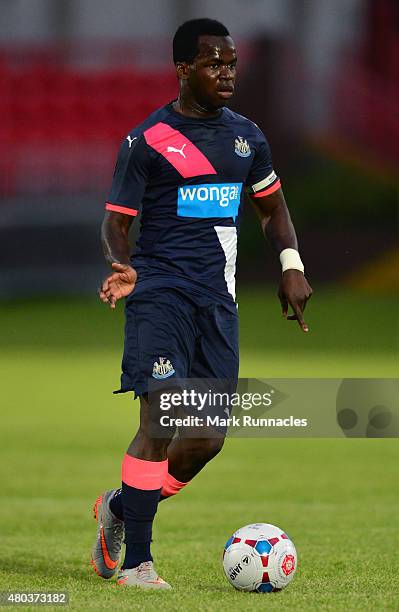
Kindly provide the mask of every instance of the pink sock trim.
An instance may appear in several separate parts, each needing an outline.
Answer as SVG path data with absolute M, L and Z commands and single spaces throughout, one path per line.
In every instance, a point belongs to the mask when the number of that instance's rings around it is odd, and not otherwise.
M 122 464 L 122 481 L 129 486 L 130 486 L 143 490 L 153 490 L 160 489 L 163 485 L 167 476 L 168 466 L 168 460 L 157 462 L 142 460 L 125 454 Z
M 161 492 L 161 495 L 165 497 L 172 496 L 176 494 L 184 487 L 189 483 L 181 482 L 174 478 L 171 474 L 167 473 Z

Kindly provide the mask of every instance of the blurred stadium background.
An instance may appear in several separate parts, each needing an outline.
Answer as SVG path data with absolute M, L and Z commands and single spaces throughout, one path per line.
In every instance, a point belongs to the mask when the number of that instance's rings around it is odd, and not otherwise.
M 0 0 L 0 297 L 3 434 L 0 468 L 6 502 L 0 508 L 3 531 L 3 587 L 70 588 L 82 609 L 114 604 L 119 594 L 101 591 L 86 566 L 92 535 L 87 509 L 101 487 L 116 484 L 120 459 L 136 420 L 131 397 L 111 397 L 118 383 L 123 331 L 123 307 L 112 313 L 96 299 L 96 289 L 106 270 L 99 242 L 99 230 L 118 146 L 128 131 L 154 109 L 176 96 L 177 89 L 171 57 L 171 39 L 177 26 L 186 19 L 203 16 L 218 18 L 229 27 L 239 49 L 239 80 L 233 108 L 257 121 L 268 137 L 298 233 L 307 274 L 315 290 L 306 318 L 312 332 L 306 336 L 281 318 L 274 291 L 280 268 L 264 242 L 254 216 L 248 207 L 241 237 L 238 278 L 243 376 L 397 377 L 399 336 L 398 304 L 399 8 L 395 0 L 246 0 Z M 304 574 L 286 600 L 297 609 L 306 609 L 310 597 L 325 597 L 324 609 L 349 609 L 354 589 L 362 602 L 357 609 L 377 609 L 382 597 L 389 609 L 394 580 L 387 570 L 397 549 L 391 524 L 395 515 L 393 478 L 399 456 L 396 441 L 298 440 L 272 441 L 267 460 L 268 472 L 282 477 L 257 480 L 260 457 L 265 457 L 265 441 L 230 440 L 225 450 L 186 494 L 185 505 L 173 501 L 160 512 L 159 529 L 168 534 L 162 563 L 166 566 L 173 530 L 192 515 L 196 563 L 214 572 L 201 594 L 210 607 L 221 593 L 212 585 L 221 580 L 216 550 L 229 530 L 262 517 L 288 527 L 304 556 Z M 195 592 L 196 583 L 183 566 L 184 542 L 178 537 L 165 578 L 185 579 Z M 373 601 L 370 597 L 369 534 L 384 543 L 384 554 L 373 560 Z M 220 499 L 220 483 L 233 477 L 236 482 L 251 483 L 251 505 L 246 503 L 245 488 L 226 488 Z M 351 552 L 337 548 L 336 516 L 341 524 L 341 541 L 352 539 Z M 219 516 L 217 529 L 210 528 L 208 499 L 212 496 L 212 515 Z M 186 601 L 186 606 L 199 610 L 198 601 Z M 233 594 L 227 603 L 241 609 Z M 338 577 L 347 587 L 337 593 Z M 326 560 L 325 547 L 335 553 Z M 313 543 L 315 524 L 318 543 Z
M 187 18 L 209 14 L 226 22 L 237 43 L 240 55 L 238 89 L 233 108 L 254 119 L 267 134 L 297 228 L 310 279 L 316 284 L 338 282 L 377 291 L 399 289 L 399 255 L 397 250 L 399 129 L 399 9 L 395 0 L 253 0 L 183 1 L 81 0 L 1 0 L 0 41 L 0 208 L 0 257 L 2 268 L 1 296 L 6 298 L 40 294 L 92 294 L 104 270 L 98 240 L 98 229 L 118 147 L 127 132 L 151 111 L 176 96 L 177 87 L 171 57 L 171 38 L 177 25 Z M 241 240 L 239 282 L 268 283 L 278 269 L 264 247 L 257 224 L 246 221 Z M 260 255 L 262 266 L 253 264 Z

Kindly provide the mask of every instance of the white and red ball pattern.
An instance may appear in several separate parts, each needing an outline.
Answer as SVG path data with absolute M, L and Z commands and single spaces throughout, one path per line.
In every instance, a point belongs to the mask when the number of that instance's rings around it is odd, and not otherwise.
M 282 590 L 291 582 L 297 568 L 297 554 L 294 544 L 282 530 L 274 525 L 262 523 L 255 523 L 241 528 L 234 533 L 226 543 L 223 555 L 223 565 L 225 574 L 228 580 L 236 589 L 244 591 L 254 591 L 265 593 Z

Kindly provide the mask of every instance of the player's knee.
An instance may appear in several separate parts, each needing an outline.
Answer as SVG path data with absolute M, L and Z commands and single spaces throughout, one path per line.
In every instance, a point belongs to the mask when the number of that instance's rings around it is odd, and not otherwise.
M 170 438 L 154 438 L 146 427 L 140 427 L 128 448 L 127 453 L 133 456 L 138 456 L 142 459 L 152 461 L 159 461 L 166 458 L 167 449 L 170 442 Z
M 217 439 L 213 439 L 207 440 L 207 451 L 209 458 L 213 458 L 214 457 L 221 451 L 224 444 L 224 438 L 215 438 Z
M 205 463 L 209 461 L 215 457 L 221 450 L 223 446 L 224 442 L 223 438 L 214 438 L 210 439 L 193 439 L 189 451 L 192 457 L 198 461 Z

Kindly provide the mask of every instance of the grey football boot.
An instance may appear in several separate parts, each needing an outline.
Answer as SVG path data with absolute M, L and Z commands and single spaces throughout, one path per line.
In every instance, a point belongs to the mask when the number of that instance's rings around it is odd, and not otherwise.
M 138 567 L 130 569 L 121 569 L 118 575 L 117 584 L 120 585 L 130 587 L 137 587 L 143 589 L 169 590 L 172 588 L 169 584 L 159 577 L 153 566 L 153 561 L 147 561 L 140 564 Z
M 121 556 L 121 550 L 124 537 L 124 522 L 116 518 L 112 513 L 109 507 L 109 503 L 115 492 L 115 488 L 104 492 L 104 493 L 98 497 L 93 507 L 93 513 L 98 525 L 96 539 L 92 552 L 91 564 L 95 572 L 101 577 L 105 579 L 111 578 L 117 571 Z

